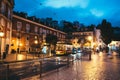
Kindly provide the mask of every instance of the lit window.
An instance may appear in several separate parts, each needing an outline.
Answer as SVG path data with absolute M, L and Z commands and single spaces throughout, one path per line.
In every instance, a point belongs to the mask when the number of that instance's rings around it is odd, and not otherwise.
M 37 36 L 35 36 L 35 39 L 37 39 Z
M 4 26 L 5 26 L 5 22 L 4 18 L 1 18 L 1 25 Z

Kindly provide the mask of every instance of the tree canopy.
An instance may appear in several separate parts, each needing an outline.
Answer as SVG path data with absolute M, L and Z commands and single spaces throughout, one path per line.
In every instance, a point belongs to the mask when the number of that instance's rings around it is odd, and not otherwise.
M 106 45 L 108 45 L 112 40 L 113 30 L 110 22 L 108 22 L 104 19 L 103 18 L 101 25 L 100 23 L 99 27 L 101 31 L 101 38 Z
M 47 34 L 46 37 L 46 43 L 47 43 L 51 44 L 56 45 L 58 40 L 57 36 L 52 34 Z

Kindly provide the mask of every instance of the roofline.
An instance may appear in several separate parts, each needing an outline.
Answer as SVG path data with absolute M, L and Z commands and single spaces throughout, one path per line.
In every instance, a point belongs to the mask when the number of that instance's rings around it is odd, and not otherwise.
M 41 26 L 45 28 L 47 28 L 51 30 L 65 34 L 67 34 L 67 33 L 54 29 L 49 27 L 36 22 L 29 20 L 19 16 L 13 14 L 12 17 L 20 19 L 31 23 L 36 25 Z

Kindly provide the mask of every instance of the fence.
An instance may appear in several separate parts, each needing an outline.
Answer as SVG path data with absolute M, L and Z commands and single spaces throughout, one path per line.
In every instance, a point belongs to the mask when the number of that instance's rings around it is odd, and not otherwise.
M 73 58 L 69 56 L 65 57 L 61 56 L 63 57 L 54 57 L 50 58 L 38 59 L 32 60 L 18 61 L 6 63 L 2 63 L 0 66 L 0 80 L 18 80 L 23 79 L 27 77 L 30 77 L 36 75 L 40 75 L 41 78 L 43 76 L 41 75 L 49 71 L 53 70 L 57 70 L 61 67 L 65 66 L 69 66 L 70 62 L 74 61 L 73 60 Z

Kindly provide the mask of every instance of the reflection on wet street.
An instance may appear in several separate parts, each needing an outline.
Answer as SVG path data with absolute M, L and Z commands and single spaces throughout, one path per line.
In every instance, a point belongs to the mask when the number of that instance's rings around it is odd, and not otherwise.
M 41 78 L 41 80 L 120 80 L 120 58 L 116 57 L 118 56 L 113 56 L 113 58 L 112 59 L 107 56 L 107 55 L 103 53 L 98 53 L 100 54 L 92 54 L 92 60 L 88 60 L 85 58 L 83 58 L 80 60 L 73 61 L 75 62 L 69 66 L 71 67 L 68 67 L 60 68 L 58 72 L 53 72 L 46 75 Z M 37 79 L 39 80 L 39 76 L 37 76 L 33 77 L 29 78 L 29 79 L 30 80 L 37 80 Z M 28 79 L 24 79 L 24 80 L 28 80 Z

